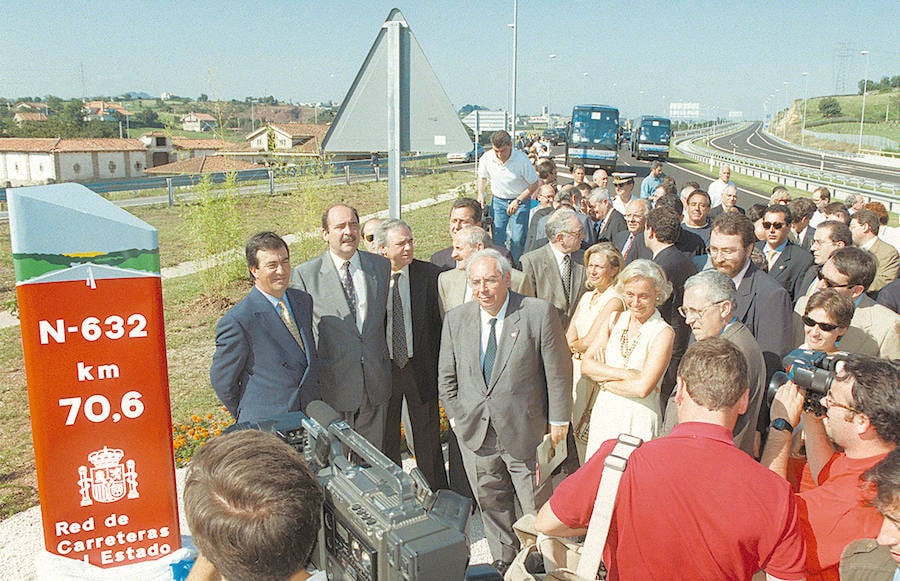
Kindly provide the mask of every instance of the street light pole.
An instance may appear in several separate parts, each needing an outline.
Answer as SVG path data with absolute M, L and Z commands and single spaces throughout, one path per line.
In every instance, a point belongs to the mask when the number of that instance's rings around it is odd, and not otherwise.
M 801 146 L 805 145 L 805 125 L 807 113 L 807 105 L 808 83 L 808 72 L 804 72 L 800 74 L 804 79 L 804 89 L 803 112 L 801 134 Z
M 552 82 L 548 80 L 548 91 L 547 114 L 547 119 L 548 127 L 550 127 L 551 121 L 551 112 L 552 90 Z M 548 66 L 558 56 L 555 54 L 548 54 Z
M 864 50 L 859 53 L 866 58 L 866 62 L 864 80 L 864 87 L 862 103 L 858 148 L 858 153 L 860 153 L 862 148 L 863 125 L 864 121 L 867 87 L 867 82 L 869 63 L 869 50 Z
M 516 142 L 516 127 L 517 117 L 516 113 L 517 101 L 517 37 L 518 32 L 517 21 L 517 0 L 514 0 L 513 36 L 513 51 L 512 74 L 512 141 Z

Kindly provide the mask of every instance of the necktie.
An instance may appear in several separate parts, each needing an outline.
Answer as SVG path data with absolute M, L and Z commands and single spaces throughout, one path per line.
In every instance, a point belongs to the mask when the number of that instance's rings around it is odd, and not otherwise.
M 301 350 L 305 352 L 304 346 L 300 336 L 299 330 L 296 324 L 288 310 L 284 299 L 279 299 L 277 303 L 277 309 L 283 322 L 301 349 Z
M 765 253 L 767 258 L 767 262 L 770 270 L 771 270 L 776 252 L 776 250 L 772 248 L 767 245 L 765 248 Z
M 356 320 L 357 316 L 357 299 L 354 285 L 350 270 L 350 261 L 345 261 L 342 267 L 341 274 L 341 282 L 346 299 L 352 315 Z
M 631 233 L 628 238 L 623 248 L 623 258 L 627 258 L 631 247 L 634 240 L 634 235 L 635 234 Z
M 562 280 L 567 306 L 570 300 L 571 284 L 571 256 L 567 253 L 563 258 Z
M 490 329 L 488 341 L 484 353 L 484 360 L 482 369 L 485 382 L 486 385 L 489 386 L 496 355 L 497 346 L 496 335 L 496 318 L 490 318 Z
M 400 272 L 393 274 L 392 307 L 392 337 L 393 359 L 394 363 L 401 369 L 406 366 L 408 359 L 408 353 L 403 306 L 400 294 L 399 284 Z
M 599 221 L 594 224 L 594 234 L 595 232 L 594 241 L 595 243 L 600 241 L 600 239 L 603 221 Z

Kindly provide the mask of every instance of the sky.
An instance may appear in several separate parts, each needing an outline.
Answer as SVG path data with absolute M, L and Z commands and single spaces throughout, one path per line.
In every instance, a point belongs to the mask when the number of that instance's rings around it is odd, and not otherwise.
M 508 105 L 511 81 L 513 0 L 424 0 L 276 1 L 50 0 L 5 11 L 0 42 L 0 96 L 9 98 L 54 95 L 64 98 L 121 94 L 131 91 L 224 99 L 271 96 L 294 103 L 342 101 L 391 8 L 400 8 L 455 109 L 470 103 L 501 110 Z M 835 93 L 838 69 L 843 62 L 846 92 L 854 92 L 868 65 L 869 79 L 900 75 L 900 51 L 897 30 L 900 7 L 894 0 L 675 1 L 519 0 L 518 9 L 517 113 L 538 114 L 547 103 L 553 113 L 568 115 L 574 104 L 588 102 L 618 106 L 624 115 L 667 114 L 669 102 L 698 102 L 704 118 L 740 110 L 745 118 L 759 118 L 795 99 Z

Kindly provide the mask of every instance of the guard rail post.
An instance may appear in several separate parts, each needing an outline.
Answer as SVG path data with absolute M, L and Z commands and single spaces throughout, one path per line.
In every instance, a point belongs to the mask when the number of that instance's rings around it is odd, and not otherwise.
M 174 192 L 173 181 L 171 177 L 167 177 L 166 179 L 168 199 L 168 206 L 171 207 L 174 205 Z
M 347 185 L 350 185 L 351 181 L 350 174 L 350 169 L 349 165 L 345 165 L 344 170 L 345 168 L 345 177 Z
M 270 168 L 267 170 L 270 192 L 270 196 L 274 196 L 275 192 L 274 170 Z

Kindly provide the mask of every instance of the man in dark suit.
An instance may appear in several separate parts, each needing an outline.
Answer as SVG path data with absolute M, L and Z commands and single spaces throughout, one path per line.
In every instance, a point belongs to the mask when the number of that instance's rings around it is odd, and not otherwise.
M 251 237 L 245 248 L 246 261 L 254 287 L 246 297 L 224 315 L 217 325 L 216 348 L 210 372 L 212 387 L 231 415 L 239 422 L 265 419 L 291 411 L 304 410 L 309 402 L 319 398 L 319 364 L 312 326 L 313 301 L 308 293 L 288 287 L 290 280 L 290 266 L 289 249 L 283 240 L 273 232 L 262 232 Z
M 788 202 L 788 206 L 791 216 L 791 229 L 793 234 L 796 238 L 796 243 L 810 252 L 816 228 L 810 224 L 812 218 L 816 211 L 816 204 L 810 199 L 801 197 L 792 199 Z
M 460 197 L 453 201 L 450 216 L 450 237 L 465 226 L 475 225 L 482 227 L 483 206 L 475 199 L 464 197 Z M 434 264 L 443 270 L 453 269 L 457 267 L 456 261 L 451 257 L 453 249 L 452 245 L 434 253 L 430 258 L 430 262 Z M 512 257 L 508 249 L 504 246 L 495 246 L 510 262 Z
M 583 259 L 584 253 L 580 247 L 584 232 L 583 226 L 574 211 L 568 208 L 559 208 L 548 218 L 546 228 L 549 244 L 523 255 L 521 259 L 522 271 L 534 292 L 534 296 L 549 302 L 557 309 L 562 327 L 566 328 L 585 289 L 585 269 Z
M 334 204 L 322 216 L 322 236 L 329 246 L 325 253 L 298 266 L 292 272 L 291 285 L 309 292 L 314 298 L 313 322 L 321 365 L 320 383 L 322 399 L 336 410 L 348 424 L 377 448 L 382 449 L 387 408 L 391 393 L 391 363 L 386 340 L 385 320 L 390 277 L 390 262 L 382 256 L 357 251 L 360 235 L 359 217 L 355 209 L 345 204 Z
M 768 273 L 785 288 L 789 295 L 793 304 L 796 295 L 803 291 L 796 288 L 802 284 L 802 280 L 809 267 L 814 261 L 811 253 L 802 247 L 792 243 L 789 239 L 792 217 L 788 205 L 776 204 L 768 207 L 765 212 L 762 224 L 766 234 L 766 240 L 757 243 L 757 248 L 763 252 L 768 262 Z
M 661 267 L 667 279 L 672 285 L 672 293 L 666 302 L 658 307 L 661 316 L 674 329 L 675 337 L 672 355 L 661 385 L 660 401 L 662 414 L 666 412 L 666 403 L 675 386 L 678 366 L 687 347 L 690 336 L 690 329 L 685 320 L 677 310 L 682 302 L 685 281 L 696 273 L 697 269 L 693 262 L 673 245 L 681 233 L 680 216 L 667 208 L 655 208 L 648 214 L 644 235 L 645 245 L 653 254 L 652 260 Z
M 616 234 L 612 240 L 613 244 L 622 252 L 626 265 L 637 259 L 652 259 L 652 253 L 646 247 L 643 236 L 646 221 L 646 217 L 649 212 L 649 206 L 645 200 L 633 199 L 627 204 L 625 216 L 627 231 Z
M 588 214 L 590 218 L 589 227 L 585 234 L 583 245 L 585 248 L 602 241 L 612 241 L 613 237 L 620 232 L 627 231 L 627 226 L 624 216 L 613 207 L 612 202 L 613 197 L 606 188 L 595 187 L 590 193 L 587 199 Z
M 391 285 L 389 305 L 387 314 L 388 347 L 391 353 L 393 386 L 387 413 L 384 452 L 394 463 L 401 464 L 400 426 L 402 406 L 405 399 L 411 425 L 404 426 L 406 433 L 411 434 L 416 462 L 432 489 L 448 488 L 447 476 L 444 466 L 440 438 L 440 418 L 437 393 L 437 367 L 442 319 L 437 292 L 437 279 L 441 269 L 430 263 L 413 259 L 414 245 L 411 229 L 403 220 L 390 219 L 381 223 L 375 234 L 375 240 L 380 253 L 391 262 Z
M 504 571 L 520 548 L 512 527 L 516 517 L 516 498 L 523 512 L 534 514 L 549 495 L 549 486 L 535 484 L 535 450 L 548 430 L 554 445 L 566 438 L 571 410 L 572 372 L 571 357 L 561 324 L 546 301 L 524 297 L 510 290 L 510 265 L 494 250 L 482 250 L 471 257 L 467 269 L 475 300 L 446 313 L 441 340 L 438 381 L 441 400 L 459 440 L 467 473 L 481 508 L 487 540 L 497 568 Z
M 737 188 L 733 185 L 727 185 L 722 191 L 721 204 L 715 206 L 710 209 L 708 216 L 709 220 L 712 221 L 722 213 L 730 211 L 735 211 L 744 214 L 746 213 L 744 209 L 737 205 Z
M 734 316 L 751 331 L 762 349 L 766 363 L 767 381 L 773 373 L 781 368 L 781 358 L 792 349 L 791 312 L 791 303 L 789 294 L 776 280 L 756 267 L 750 259 L 756 239 L 753 223 L 744 214 L 726 213 L 718 217 L 712 226 L 709 249 L 713 267 L 729 276 L 736 283 L 737 293 L 734 306 Z

